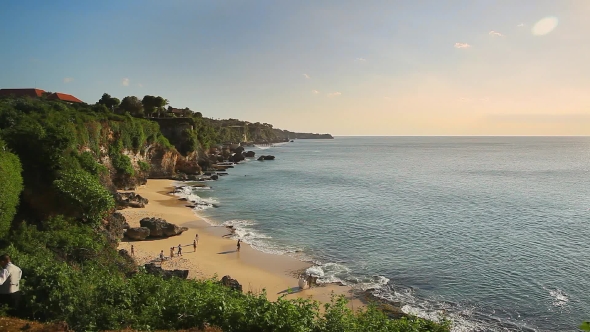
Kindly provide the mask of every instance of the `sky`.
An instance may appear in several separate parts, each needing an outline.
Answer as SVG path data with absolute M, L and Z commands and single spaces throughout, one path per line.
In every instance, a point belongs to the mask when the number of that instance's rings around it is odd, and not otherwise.
M 226 1 L 170 0 L 34 1 L 4 1 L 0 13 L 0 88 L 39 88 L 47 91 L 68 93 L 93 104 L 106 92 L 116 97 L 153 95 L 165 97 L 173 107 L 192 109 L 212 118 L 234 118 L 254 122 L 266 122 L 284 130 L 345 135 L 590 135 L 590 0 L 464 0 L 351 1 L 345 0 Z

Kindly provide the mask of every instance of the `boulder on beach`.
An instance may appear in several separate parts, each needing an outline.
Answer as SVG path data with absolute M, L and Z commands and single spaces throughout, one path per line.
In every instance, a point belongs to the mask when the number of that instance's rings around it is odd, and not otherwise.
M 145 240 L 149 235 L 150 237 L 150 229 L 146 227 L 136 227 L 134 228 L 130 228 L 126 230 L 125 235 L 128 238 L 132 240 Z
M 169 279 L 173 277 L 176 277 L 182 279 L 186 279 L 188 278 L 189 270 L 165 270 L 153 263 L 149 263 L 144 265 L 146 272 L 153 275 L 160 276 L 164 279 Z
M 118 192 L 114 194 L 115 201 L 118 209 L 123 209 L 127 207 L 140 208 L 144 208 L 147 203 L 149 202 L 147 198 L 145 198 L 138 194 L 133 193 L 135 192 L 121 193 Z
M 118 212 L 114 212 L 106 218 L 106 222 L 105 229 L 110 242 L 115 243 L 122 239 L 124 234 L 124 230 L 129 228 L 129 224 L 127 222 L 125 218 L 122 214 Z
M 180 227 L 174 224 L 170 223 L 163 219 L 159 218 L 148 217 L 140 220 L 140 225 L 150 230 L 149 237 L 168 237 L 178 235 L 189 229 L 185 227 Z
M 221 279 L 221 284 L 225 286 L 240 292 L 242 292 L 242 287 L 236 279 L 231 278 L 231 276 L 227 275 Z

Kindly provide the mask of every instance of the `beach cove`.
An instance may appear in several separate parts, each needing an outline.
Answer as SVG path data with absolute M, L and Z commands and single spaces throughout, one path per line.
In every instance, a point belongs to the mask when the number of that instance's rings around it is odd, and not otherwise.
M 330 301 L 332 294 L 343 295 L 349 299 L 351 308 L 360 308 L 364 304 L 357 298 L 352 297 L 351 288 L 334 284 L 325 284 L 299 291 L 297 275 L 312 265 L 285 255 L 276 255 L 258 251 L 243 243 L 240 252 L 236 252 L 236 241 L 225 237 L 229 232 L 226 227 L 212 226 L 201 218 L 182 201 L 171 193 L 175 188 L 175 180 L 151 179 L 146 184 L 137 188 L 134 192 L 150 200 L 144 208 L 129 208 L 118 211 L 124 216 L 131 227 L 139 227 L 140 220 L 147 217 L 156 217 L 189 229 L 180 235 L 167 238 L 136 241 L 124 239 L 118 247 L 129 252 L 132 244 L 134 246 L 135 258 L 138 264 L 142 265 L 158 259 L 161 249 L 167 258 L 171 247 L 175 247 L 175 257 L 163 261 L 162 268 L 167 270 L 182 269 L 189 270 L 189 279 L 207 279 L 215 276 L 219 279 L 223 276 L 228 275 L 237 280 L 243 287 L 244 292 L 260 293 L 265 289 L 269 300 L 274 301 L 284 295 L 287 299 L 302 298 L 309 298 L 325 303 Z M 196 253 L 192 244 L 196 234 L 200 235 Z M 183 255 L 179 257 L 176 253 L 179 244 L 183 246 Z

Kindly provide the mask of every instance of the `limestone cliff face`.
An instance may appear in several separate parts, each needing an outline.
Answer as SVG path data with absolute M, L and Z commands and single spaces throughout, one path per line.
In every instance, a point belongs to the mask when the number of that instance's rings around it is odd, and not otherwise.
M 174 150 L 165 149 L 161 147 L 157 147 L 150 149 L 143 161 L 151 165 L 150 170 L 147 176 L 150 178 L 168 178 L 175 174 L 177 164 L 179 160 L 184 158 L 176 151 Z

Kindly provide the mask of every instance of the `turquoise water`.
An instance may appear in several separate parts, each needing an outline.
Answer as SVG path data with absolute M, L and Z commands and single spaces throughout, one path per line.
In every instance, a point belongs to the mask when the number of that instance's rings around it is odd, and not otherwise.
M 220 206 L 202 211 L 213 224 L 232 224 L 238 226 L 238 235 L 259 250 L 292 255 L 315 262 L 324 282 L 341 281 L 358 288 L 369 289 L 382 298 L 402 303 L 404 311 L 433 318 L 444 310 L 454 321 L 456 331 L 574 331 L 582 320 L 590 318 L 590 228 L 588 224 L 590 213 L 590 137 L 338 137 L 334 140 L 300 140 L 264 150 L 253 149 L 258 154 L 274 154 L 276 161 L 251 161 L 238 165 L 217 182 L 211 182 L 212 189 L 195 192 L 202 198 L 217 202 Z

